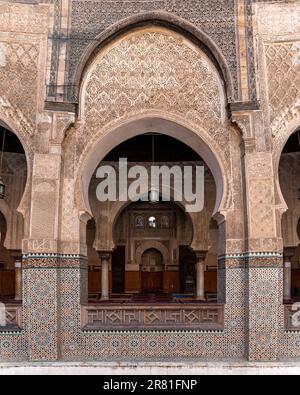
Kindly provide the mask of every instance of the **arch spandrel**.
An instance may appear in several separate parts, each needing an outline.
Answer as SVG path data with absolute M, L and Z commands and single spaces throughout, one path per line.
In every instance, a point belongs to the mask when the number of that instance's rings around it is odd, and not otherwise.
M 223 53 L 214 40 L 201 29 L 188 21 L 172 13 L 160 10 L 161 11 L 152 11 L 139 13 L 121 20 L 101 32 L 86 48 L 82 55 L 75 72 L 73 82 L 76 89 L 80 88 L 82 77 L 101 49 L 117 37 L 119 37 L 135 29 L 147 26 L 159 26 L 174 32 L 179 32 L 183 36 L 194 42 L 200 48 L 208 54 L 217 67 L 226 87 L 227 99 L 229 103 L 235 98 L 235 89 L 233 79 L 230 68 Z
M 191 123 L 213 131 L 225 123 L 225 97 L 224 84 L 215 66 L 206 54 L 193 44 L 180 35 L 162 28 L 154 27 L 145 29 L 134 31 L 113 43 L 104 50 L 99 53 L 85 75 L 81 91 L 80 116 L 83 126 L 82 136 L 84 139 L 93 137 L 97 131 L 115 119 L 119 119 L 140 114 L 147 111 L 160 111 L 184 117 Z
M 83 78 L 80 96 L 79 119 L 76 126 L 77 143 L 76 143 L 75 174 L 77 178 L 77 188 L 76 197 L 78 210 L 90 211 L 87 196 L 88 184 L 97 165 L 114 146 L 136 135 L 158 130 L 187 143 L 203 157 L 211 169 L 216 181 L 220 185 L 216 210 L 229 204 L 229 187 L 231 175 L 229 140 L 230 129 L 226 114 L 226 98 L 224 82 L 215 65 L 201 49 L 181 35 L 165 28 L 153 26 L 135 30 L 112 42 L 95 56 Z M 203 148 L 197 147 L 197 139 L 202 141 Z

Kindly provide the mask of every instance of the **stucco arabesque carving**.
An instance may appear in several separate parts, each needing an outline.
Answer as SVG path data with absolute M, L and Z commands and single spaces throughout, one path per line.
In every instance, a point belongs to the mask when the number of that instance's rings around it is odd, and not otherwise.
M 53 118 L 53 127 L 52 131 L 51 140 L 52 144 L 62 144 L 63 141 L 65 137 L 66 131 L 74 124 L 75 120 L 75 114 L 73 113 L 56 113 Z
M 241 131 L 244 144 L 244 148 L 245 152 L 253 152 L 255 149 L 256 143 L 255 134 L 253 128 L 253 112 L 241 112 L 237 111 L 232 113 L 231 119 L 232 121 L 240 130 Z
M 81 101 L 80 128 L 77 128 L 77 151 L 76 166 L 78 171 L 95 142 L 109 130 L 113 130 L 113 125 L 124 124 L 127 120 L 155 114 L 160 117 L 175 120 L 184 120 L 184 124 L 192 130 L 197 130 L 200 136 L 206 133 L 205 137 L 215 149 L 226 170 L 230 174 L 230 158 L 229 143 L 230 123 L 226 120 L 224 88 L 217 71 L 207 56 L 195 46 L 179 35 L 162 28 L 148 28 L 128 35 L 120 39 L 97 56 L 85 77 L 81 93 Z
M 8 120 L 7 125 L 12 123 L 15 127 L 14 132 L 18 131 L 21 134 L 25 141 L 27 141 L 29 137 L 33 136 L 33 130 L 31 125 L 23 114 L 21 109 L 17 108 L 4 97 L 0 95 L 0 119 L 4 120 Z

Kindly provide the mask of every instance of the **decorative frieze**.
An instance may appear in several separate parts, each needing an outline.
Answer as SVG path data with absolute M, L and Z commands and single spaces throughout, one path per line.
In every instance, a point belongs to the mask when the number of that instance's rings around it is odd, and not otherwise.
M 44 5 L 39 7 L 35 7 L 31 4 L 11 4 L 11 0 L 6 3 L 0 3 L 0 21 L 1 31 L 10 32 L 30 33 L 41 34 L 47 34 L 48 28 L 49 7 Z
M 132 330 L 221 330 L 224 328 L 224 307 L 221 305 L 204 305 L 190 304 L 185 306 L 167 305 L 163 306 L 159 305 L 155 306 L 143 305 L 125 305 L 123 304 L 119 306 L 109 305 L 92 305 L 82 306 L 82 326 L 83 330 L 107 330 L 109 331 Z
M 287 331 L 296 332 L 300 332 L 300 306 L 298 303 L 295 305 L 285 305 L 284 308 L 284 314 L 285 330 Z
M 247 253 L 241 253 L 224 255 L 218 257 L 218 263 L 219 268 L 267 268 L 279 268 L 283 267 L 283 254 L 275 252 L 249 252 Z
M 8 332 L 21 330 L 22 326 L 22 305 L 20 304 L 6 304 L 2 307 L 0 307 L 0 311 L 2 314 L 2 309 L 4 309 L 5 316 L 6 320 L 6 322 L 5 326 L 0 326 L 0 333 L 3 332 Z
M 51 269 L 55 268 L 59 269 L 80 269 L 84 268 L 87 269 L 87 257 L 75 254 L 58 254 L 52 253 L 54 254 L 40 253 L 29 253 L 25 255 L 24 254 L 22 259 L 23 265 L 24 270 L 28 269 L 41 268 L 47 269 L 47 268 Z

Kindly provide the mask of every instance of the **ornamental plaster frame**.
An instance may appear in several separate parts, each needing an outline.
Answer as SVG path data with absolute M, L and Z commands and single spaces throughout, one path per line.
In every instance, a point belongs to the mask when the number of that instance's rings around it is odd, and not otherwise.
M 234 96 L 234 87 L 233 80 L 230 69 L 224 56 L 214 41 L 203 31 L 191 23 L 184 19 L 168 12 L 162 11 L 141 13 L 124 19 L 112 25 L 97 36 L 85 50 L 81 57 L 76 69 L 75 75 L 72 83 L 75 88 L 75 96 L 78 96 L 82 82 L 82 78 L 99 52 L 114 40 L 129 33 L 135 29 L 150 26 L 159 26 L 178 33 L 192 42 L 208 55 L 215 65 L 219 72 L 225 85 L 225 89 L 228 103 L 232 103 Z

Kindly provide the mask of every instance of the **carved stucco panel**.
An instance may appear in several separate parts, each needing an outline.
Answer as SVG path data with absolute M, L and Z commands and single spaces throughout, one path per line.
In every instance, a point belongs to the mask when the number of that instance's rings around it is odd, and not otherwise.
M 274 188 L 273 181 L 268 179 L 251 179 L 249 183 L 249 187 L 250 201 L 249 203 L 251 216 L 250 221 L 250 233 L 251 237 L 256 238 L 263 238 L 264 236 L 273 234 L 275 237 L 275 226 L 274 203 Z
M 59 179 L 60 173 L 60 156 L 56 155 L 35 154 L 35 164 L 33 174 L 33 176 L 37 178 L 50 179 Z
M 287 1 L 276 5 L 276 2 L 271 2 L 274 4 L 257 4 L 258 12 L 258 23 L 257 25 L 259 34 L 267 36 L 267 37 L 277 35 L 284 35 L 296 33 L 300 33 L 300 4 L 295 1 L 289 1 L 294 4 L 292 4 L 292 10 L 290 5 L 286 5 Z
M 77 213 L 74 209 L 75 183 L 73 179 L 67 179 L 65 178 L 63 182 L 62 203 L 62 217 L 61 224 L 62 228 L 61 230 L 62 240 L 70 242 L 77 241 L 79 238 L 79 222 Z
M 32 239 L 51 239 L 55 238 L 55 220 L 57 213 L 56 209 L 57 197 L 58 190 L 57 189 L 57 181 L 49 180 L 37 180 L 33 182 L 32 199 L 32 206 L 31 229 L 30 235 Z
M 75 126 L 76 138 L 76 153 L 71 146 L 66 145 L 65 157 L 74 163 L 76 173 L 93 145 L 97 141 L 110 130 L 131 119 L 156 115 L 166 119 L 183 120 L 187 126 L 198 132 L 199 136 L 210 141 L 229 175 L 231 171 L 230 156 L 230 129 L 226 120 L 224 86 L 218 72 L 207 56 L 190 42 L 178 34 L 162 28 L 155 27 L 132 32 L 113 43 L 107 48 L 98 54 L 85 77 L 81 92 L 81 99 L 80 122 Z M 230 201 L 229 195 L 226 202 Z
M 14 124 L 16 124 L 20 133 L 32 135 L 35 129 L 37 106 L 39 50 L 39 44 L 35 42 L 30 43 L 18 41 L 14 41 L 2 43 L 2 53 L 5 66 L 0 67 L 0 114 L 7 119 L 12 119 Z
M 248 199 L 250 227 L 250 239 L 269 238 L 276 237 L 275 201 L 274 194 L 273 165 L 272 160 L 272 156 L 265 153 L 255 153 L 246 156 L 246 166 L 248 178 Z
M 208 58 L 195 47 L 182 37 L 164 30 L 148 30 L 130 34 L 117 42 L 106 51 L 97 57 L 84 85 L 84 104 L 85 136 L 89 136 L 113 119 L 135 114 L 154 109 L 183 115 L 192 123 L 211 128 L 215 128 L 224 123 L 224 94 L 220 79 L 215 69 Z
M 290 123 L 295 119 L 300 118 L 300 41 L 298 42 L 291 42 L 269 43 L 265 45 L 265 50 L 267 65 L 268 77 L 269 104 L 271 127 L 272 133 L 275 140 L 275 147 L 281 144 L 286 137 L 286 132 Z
M 31 4 L 9 4 L 9 0 L 5 3 L 0 3 L 0 21 L 1 31 L 13 32 L 32 33 L 43 34 L 47 34 L 48 30 L 48 17 L 49 7 L 44 5 L 42 6 L 38 6 Z

